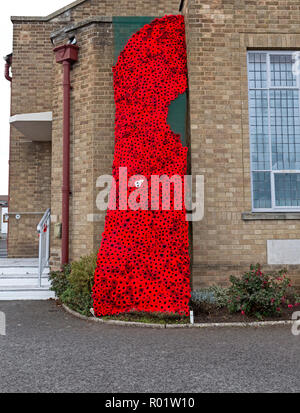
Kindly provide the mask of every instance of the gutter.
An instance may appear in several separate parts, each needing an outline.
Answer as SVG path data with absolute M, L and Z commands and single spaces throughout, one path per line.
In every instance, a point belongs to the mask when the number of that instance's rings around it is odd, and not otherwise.
M 7 80 L 11 82 L 12 82 L 12 77 L 10 75 L 10 70 L 12 63 L 12 54 L 10 54 L 4 57 L 5 63 L 5 68 L 4 75 L 6 79 Z
M 5 79 L 9 81 L 10 82 L 10 86 L 12 86 L 12 76 L 10 76 L 10 70 L 12 63 L 12 58 L 13 54 L 11 53 L 4 57 L 5 63 L 5 69 L 4 73 Z M 10 209 L 10 183 L 11 163 L 11 144 L 9 141 L 9 157 L 8 164 L 9 168 L 8 179 L 8 213 Z M 8 249 L 9 244 L 10 230 L 10 225 L 8 220 L 7 231 L 7 237 L 6 242 L 7 248 L 7 252 L 9 252 L 9 247 Z M 11 102 L 12 96 L 10 92 L 10 104 Z
M 72 44 L 66 44 L 55 48 L 54 51 L 56 58 L 56 63 L 63 64 L 63 145 L 63 174 L 62 197 L 62 233 L 61 256 L 61 265 L 64 266 L 69 262 L 69 208 L 70 186 L 70 88 L 71 90 L 70 76 L 71 64 L 75 63 L 78 59 L 78 54 L 79 46 Z

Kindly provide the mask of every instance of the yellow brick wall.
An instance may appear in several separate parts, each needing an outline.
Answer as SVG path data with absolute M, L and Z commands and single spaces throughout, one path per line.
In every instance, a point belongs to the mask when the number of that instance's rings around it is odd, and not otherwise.
M 70 154 L 71 158 L 71 190 L 72 194 L 70 198 L 70 256 L 71 260 L 79 257 L 99 248 L 100 239 L 103 229 L 105 214 L 99 212 L 96 207 L 96 198 L 97 194 L 96 181 L 99 175 L 111 173 L 114 143 L 114 106 L 112 76 L 111 68 L 113 58 L 112 35 L 112 23 L 87 25 L 75 34 L 80 45 L 79 60 L 73 67 L 71 74 L 72 91 L 71 96 L 72 105 Z M 53 134 L 52 171 L 52 200 L 51 204 L 52 212 L 58 222 L 61 221 L 62 153 L 62 95 L 61 91 L 62 71 L 61 65 L 55 65 L 55 91 L 53 105 L 54 113 Z M 58 266 L 60 257 L 60 240 L 52 239 L 52 264 Z
M 13 127 L 11 128 L 10 145 L 10 212 L 41 212 L 51 205 L 54 224 L 61 221 L 62 132 L 62 67 L 55 63 L 50 34 L 66 26 L 80 22 L 93 16 L 143 16 L 161 16 L 178 12 L 178 0 L 161 0 L 152 2 L 121 0 L 89 0 L 47 21 L 39 19 L 14 19 L 12 106 L 12 114 L 53 111 L 53 132 L 52 143 L 25 142 L 24 137 Z M 111 68 L 113 64 L 112 30 L 111 25 L 104 23 L 94 26 L 87 26 L 78 30 L 77 35 L 81 47 L 79 61 L 72 72 L 73 89 L 72 94 L 71 178 L 70 219 L 70 257 L 74 259 L 99 247 L 104 223 L 104 214 L 97 211 L 95 204 L 97 194 L 96 179 L 101 174 L 111 172 L 114 136 L 114 109 L 112 75 Z M 38 214 L 33 216 L 27 215 L 17 222 L 14 217 L 10 220 L 8 250 L 9 256 L 37 256 L 37 241 L 36 226 L 42 215 Z M 51 247 L 53 264 L 59 266 L 61 241 L 54 238 L 52 233 Z
M 96 186 L 97 179 L 100 175 L 112 173 L 112 167 L 114 147 L 114 121 L 115 111 L 112 68 L 114 60 L 112 16 L 163 16 L 168 13 L 178 14 L 179 4 L 177 0 L 162 0 L 158 2 L 144 2 L 140 0 L 115 2 L 109 0 L 101 2 L 89 1 L 73 9 L 69 18 L 74 22 L 80 22 L 93 16 L 107 17 L 107 22 L 102 22 L 85 25 L 77 29 L 75 33 L 80 49 L 78 62 L 74 64 L 71 74 L 72 89 L 71 94 L 72 109 L 71 124 L 71 190 L 72 194 L 70 198 L 70 259 L 74 260 L 93 251 L 98 251 L 104 226 L 105 214 L 97 209 L 96 200 L 99 190 Z M 54 112 L 53 131 L 51 206 L 52 214 L 56 222 L 61 222 L 62 151 L 62 66 L 54 63 L 53 114 Z M 51 251 L 51 263 L 53 269 L 58 268 L 60 264 L 61 239 L 54 239 L 52 232 Z M 60 34 L 53 39 L 56 45 L 66 42 L 67 37 Z
M 30 138 L 25 138 L 15 127 L 11 125 L 10 136 L 10 180 L 9 191 L 10 195 L 9 212 L 41 212 L 33 215 L 22 214 L 21 218 L 18 222 L 13 214 L 9 219 L 8 257 L 27 257 L 38 256 L 38 239 L 36 227 L 44 212 L 50 205 L 51 157 L 51 142 L 30 142 Z M 49 43 L 50 33 L 57 25 L 47 25 L 37 22 L 18 22 L 14 24 L 13 41 L 13 47 L 11 115 L 26 113 L 52 111 L 52 52 Z
M 268 239 L 299 239 L 300 225 L 299 220 L 276 220 L 242 221 L 242 213 L 251 210 L 250 169 L 246 48 L 300 49 L 300 7 L 294 0 L 262 1 L 264 2 L 217 0 L 211 1 L 185 0 L 184 11 L 186 26 L 189 78 L 190 157 L 192 173 L 205 175 L 205 215 L 202 221 L 193 223 L 193 288 L 216 282 L 226 283 L 230 274 L 239 274 L 251 263 L 262 262 L 267 268 L 266 243 Z M 90 0 L 47 22 L 14 22 L 14 49 L 12 111 L 18 113 L 53 110 L 52 149 L 46 144 L 21 143 L 20 137 L 12 127 L 11 142 L 11 209 L 20 208 L 22 204 L 34 208 L 42 208 L 50 202 L 50 183 L 44 187 L 45 198 L 41 201 L 36 195 L 39 187 L 38 177 L 44 182 L 43 176 L 50 175 L 50 150 L 51 154 L 51 205 L 54 221 L 61 222 L 62 132 L 62 67 L 55 62 L 49 37 L 51 32 L 93 16 L 159 16 L 178 13 L 179 0 L 162 0 L 158 2 L 130 1 L 96 1 Z M 71 75 L 72 88 L 71 145 L 70 253 L 71 260 L 99 248 L 104 223 L 104 214 L 96 210 L 96 180 L 99 175 L 111 172 L 114 136 L 114 108 L 112 75 L 111 68 L 113 64 L 112 27 L 109 21 L 89 24 L 77 29 L 76 34 L 80 48 L 79 61 L 74 65 Z M 18 242 L 20 231 L 27 231 L 14 223 L 10 233 L 10 251 L 21 253 L 25 245 L 28 251 L 36 246 L 36 239 Z M 52 236 L 51 247 L 53 269 L 59 266 L 61 241 Z M 299 266 L 289 266 L 290 274 L 299 285 Z M 37 164 L 41 151 L 45 153 L 44 164 Z M 68 35 L 60 35 L 59 42 L 65 42 Z M 32 74 L 38 78 L 36 84 L 31 82 Z
M 299 25 L 300 21 L 300 4 L 292 0 L 286 1 L 267 1 L 256 2 L 248 0 L 235 1 L 219 0 L 209 1 L 185 0 L 184 11 L 187 34 L 190 105 L 192 173 L 205 176 L 205 215 L 202 221 L 193 223 L 193 282 L 195 287 L 213 283 L 226 283 L 230 274 L 240 274 L 249 264 L 259 262 L 270 270 L 278 267 L 267 267 L 267 240 L 278 239 L 300 239 L 300 220 L 267 220 L 243 221 L 241 214 L 251 210 L 250 167 L 248 114 L 247 48 L 268 49 L 300 49 Z M 289 273 L 297 284 L 300 285 L 300 266 L 289 266 Z

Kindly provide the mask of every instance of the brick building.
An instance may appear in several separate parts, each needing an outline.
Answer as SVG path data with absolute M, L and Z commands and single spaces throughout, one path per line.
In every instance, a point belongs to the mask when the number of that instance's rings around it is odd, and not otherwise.
M 70 261 L 99 248 L 105 215 L 96 208 L 97 176 L 111 173 L 114 145 L 114 103 L 112 69 L 115 59 L 117 22 L 137 28 L 152 18 L 181 13 L 185 16 L 189 82 L 186 142 L 189 148 L 190 167 L 193 175 L 205 175 L 205 209 L 204 218 L 191 224 L 191 247 L 193 282 L 194 288 L 211 283 L 225 283 L 230 274 L 239 274 L 252 263 L 259 262 L 270 269 L 288 266 L 290 276 L 300 285 L 300 148 L 299 75 L 292 71 L 295 51 L 300 50 L 300 5 L 292 0 L 268 0 L 257 2 L 250 0 L 160 0 L 154 1 L 134 0 L 78 0 L 47 17 L 12 17 L 14 28 L 13 42 L 11 114 L 8 257 L 38 256 L 36 226 L 47 208 L 51 208 L 51 266 L 58 269 L 61 259 L 60 224 L 62 220 L 63 93 L 62 80 L 62 65 L 56 63 L 53 49 L 75 39 L 79 47 L 78 60 L 71 69 L 70 162 Z M 17 221 L 14 214 L 21 215 Z

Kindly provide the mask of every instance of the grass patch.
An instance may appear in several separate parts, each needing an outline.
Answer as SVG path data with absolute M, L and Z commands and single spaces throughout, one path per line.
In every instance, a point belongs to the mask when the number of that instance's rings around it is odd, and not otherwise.
M 132 312 L 119 314 L 119 315 L 101 317 L 101 319 L 106 320 L 113 320 L 131 322 L 138 322 L 152 324 L 184 324 L 189 323 L 189 317 L 182 315 L 171 313 L 154 313 L 140 312 L 134 311 Z

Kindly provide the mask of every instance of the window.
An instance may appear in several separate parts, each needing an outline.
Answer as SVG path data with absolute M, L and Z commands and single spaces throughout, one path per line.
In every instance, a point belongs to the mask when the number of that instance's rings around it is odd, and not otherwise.
M 270 51 L 250 51 L 248 55 L 249 112 L 251 157 L 252 191 L 252 203 L 253 211 L 300 211 L 300 111 L 299 106 L 300 84 L 300 75 L 293 74 L 294 52 Z

